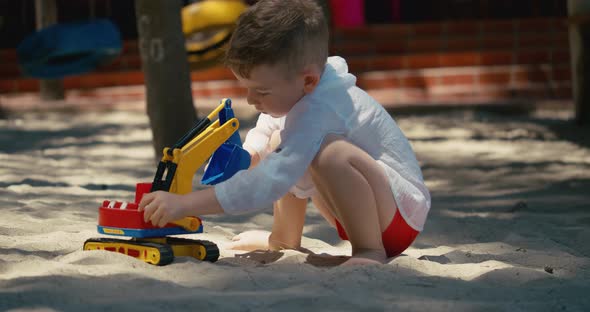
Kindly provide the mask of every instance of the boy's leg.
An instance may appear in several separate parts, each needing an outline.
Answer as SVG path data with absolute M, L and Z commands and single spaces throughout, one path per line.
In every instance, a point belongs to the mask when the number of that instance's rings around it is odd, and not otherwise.
M 302 199 L 295 197 L 292 193 L 288 193 L 273 204 L 273 222 L 272 231 L 268 241 L 269 249 L 273 250 L 288 249 L 297 249 L 301 247 L 301 241 L 307 205 L 307 199 Z
M 332 210 L 321 195 L 320 193 L 313 195 L 311 199 L 314 205 L 318 210 L 320 213 L 332 227 L 336 228 L 337 227 L 335 221 L 336 218 L 333 213 Z
M 343 226 L 352 245 L 352 257 L 347 264 L 374 262 L 383 262 L 386 258 L 386 253 L 383 247 L 382 238 L 382 233 L 391 222 L 396 211 L 396 204 L 391 191 L 388 180 L 379 164 L 368 154 L 339 135 L 328 135 L 325 139 L 311 166 L 312 177 L 317 190 L 327 207 Z

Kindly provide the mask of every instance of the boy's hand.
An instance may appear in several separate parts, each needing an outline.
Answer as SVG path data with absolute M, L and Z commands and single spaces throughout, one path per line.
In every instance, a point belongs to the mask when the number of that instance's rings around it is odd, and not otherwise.
M 237 235 L 232 238 L 232 242 L 225 246 L 227 249 L 247 251 L 261 250 L 265 250 L 269 249 L 269 245 L 268 240 L 271 233 L 267 231 L 254 230 L 250 231 L 247 231 Z
M 188 216 L 188 208 L 184 206 L 183 196 L 181 195 L 171 193 L 162 191 L 158 191 L 150 193 L 144 195 L 139 205 L 139 211 L 144 211 L 144 222 L 150 222 L 155 226 L 163 227 L 169 222 L 181 219 Z

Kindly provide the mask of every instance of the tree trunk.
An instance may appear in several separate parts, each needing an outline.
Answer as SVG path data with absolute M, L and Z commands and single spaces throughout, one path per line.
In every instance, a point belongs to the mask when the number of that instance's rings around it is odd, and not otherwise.
M 570 18 L 570 28 L 569 33 L 570 39 L 571 61 L 574 99 L 576 112 L 576 120 L 578 124 L 590 124 L 590 16 L 590 1 L 586 0 L 568 0 L 568 11 Z
M 142 61 L 142 69 L 145 77 L 147 110 L 152 131 L 156 158 L 159 159 L 162 155 L 163 148 L 171 146 L 191 128 L 196 119 L 196 111 L 192 101 L 191 83 L 184 36 L 182 32 L 181 21 L 181 11 L 182 5 L 180 0 L 135 0 L 135 6 L 139 39 L 139 45 Z
M 54 24 L 57 23 L 57 7 L 56 0 L 35 0 L 36 29 L 39 30 Z M 63 83 L 61 79 L 42 79 L 40 82 L 40 98 L 46 100 L 61 100 L 65 98 Z

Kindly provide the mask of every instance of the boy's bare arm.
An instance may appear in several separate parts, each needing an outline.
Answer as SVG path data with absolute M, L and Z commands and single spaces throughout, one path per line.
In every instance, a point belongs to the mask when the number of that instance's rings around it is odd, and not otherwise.
M 153 223 L 153 225 L 162 227 L 168 223 L 189 216 L 195 216 L 225 213 L 216 197 L 214 187 L 197 191 L 184 195 L 176 194 L 162 191 L 158 191 L 150 193 L 144 195 L 139 205 L 139 210 L 144 212 L 144 221 Z
M 215 192 L 214 187 L 209 188 L 193 192 L 186 195 L 185 200 L 185 204 L 191 213 L 188 215 L 196 215 L 198 216 L 202 215 L 221 214 L 225 213 L 219 202 L 216 196 Z
M 307 199 L 301 199 L 296 197 L 290 193 L 289 193 L 274 204 L 274 220 L 272 228 L 272 232 L 269 238 L 269 250 L 292 249 L 298 249 L 301 245 L 301 240 L 305 217 L 307 203 Z

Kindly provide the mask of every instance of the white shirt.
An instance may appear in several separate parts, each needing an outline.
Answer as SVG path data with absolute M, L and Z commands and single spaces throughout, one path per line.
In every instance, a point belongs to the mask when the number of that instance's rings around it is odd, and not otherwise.
M 382 168 L 387 176 L 400 213 L 404 219 L 410 226 L 418 231 L 422 231 L 431 203 L 430 194 L 424 183 L 422 174 L 414 153 L 408 141 L 393 119 L 384 108 L 365 92 L 356 86 L 356 77 L 349 73 L 345 60 L 339 57 L 329 57 L 317 88 L 296 103 L 286 116 L 279 118 L 274 118 L 266 114 L 260 114 L 256 127 L 249 132 L 243 145 L 258 152 L 263 156 L 271 134 L 274 130 L 281 130 L 281 142 L 276 151 L 264 157 L 257 166 L 249 170 L 241 170 L 231 178 L 214 186 L 217 198 L 225 212 L 229 214 L 243 213 L 263 209 L 282 197 L 301 179 L 317 153 L 325 136 L 331 133 L 341 135 L 373 157 Z

